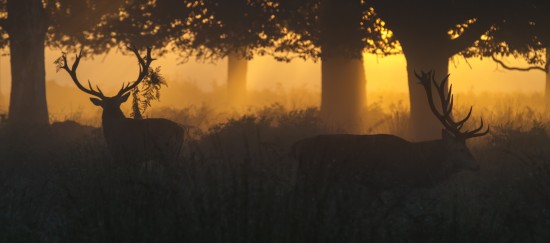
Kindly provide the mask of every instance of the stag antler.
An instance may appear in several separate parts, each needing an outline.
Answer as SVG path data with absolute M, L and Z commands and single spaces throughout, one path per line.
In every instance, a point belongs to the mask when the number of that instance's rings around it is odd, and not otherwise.
M 62 60 L 63 64 L 59 67 L 63 69 L 71 76 L 71 78 L 78 88 L 84 92 L 94 96 L 104 99 L 102 98 L 106 98 L 100 89 L 96 84 L 97 91 L 93 89 L 93 88 L 89 80 L 88 79 L 88 83 L 89 89 L 86 89 L 79 81 L 76 73 L 80 60 L 82 56 L 82 50 L 80 50 L 79 54 L 75 55 L 75 60 L 69 69 L 66 53 L 62 53 Z
M 120 96 L 127 92 L 131 91 L 132 90 L 149 74 L 150 66 L 150 65 L 155 59 L 151 57 L 151 52 L 152 48 L 148 47 L 146 53 L 146 57 L 144 58 L 141 56 L 138 50 L 135 46 L 128 46 L 128 49 L 134 53 L 138 60 L 139 70 L 139 74 L 137 78 L 133 83 L 123 84 L 117 95 L 118 96 Z
M 97 92 L 93 87 L 88 79 L 88 83 L 89 89 L 85 88 L 78 79 L 76 72 L 82 56 L 82 49 L 75 57 L 75 62 L 69 67 L 66 53 L 63 53 L 61 57 L 62 58 L 55 62 L 58 63 L 58 67 L 64 69 L 71 77 L 73 81 L 79 89 L 86 93 L 91 95 L 96 96 L 102 99 L 106 98 L 101 89 L 96 85 Z M 119 91 L 116 96 L 121 96 L 126 93 L 134 89 L 149 73 L 150 68 L 150 64 L 155 60 L 151 56 L 151 49 L 149 46 L 147 49 L 146 57 L 144 58 L 140 55 L 138 49 L 134 46 L 129 46 L 128 49 L 134 53 L 138 60 L 139 68 L 139 74 L 136 81 L 127 83 L 128 84 L 123 83 L 122 87 Z
M 430 108 L 434 114 L 447 130 L 451 132 L 456 138 L 467 139 L 486 135 L 490 130 L 489 125 L 484 132 L 481 132 L 484 126 L 483 119 L 481 118 L 479 127 L 472 130 L 462 132 L 460 131 L 464 124 L 471 116 L 473 107 L 470 107 L 468 114 L 462 119 L 457 122 L 452 119 L 452 113 L 454 98 L 452 91 L 452 83 L 449 88 L 446 96 L 445 93 L 446 86 L 449 78 L 449 74 L 444 78 L 440 84 L 437 83 L 435 79 L 435 74 L 433 71 L 426 72 L 422 72 L 421 75 L 415 72 L 416 77 L 419 79 L 420 83 L 424 88 L 426 92 Z M 442 113 L 438 111 L 434 103 L 432 89 L 432 82 L 435 87 L 440 98 Z

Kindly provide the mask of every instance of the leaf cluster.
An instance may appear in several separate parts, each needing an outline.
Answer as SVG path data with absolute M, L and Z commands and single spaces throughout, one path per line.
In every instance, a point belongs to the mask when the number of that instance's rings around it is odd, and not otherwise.
M 144 114 L 149 107 L 151 107 L 151 102 L 155 100 L 160 100 L 160 90 L 163 85 L 167 86 L 166 79 L 160 74 L 161 68 L 157 67 L 155 68 L 150 68 L 148 74 L 144 79 L 132 92 L 132 111 L 131 116 L 136 119 L 142 119 Z
M 498 22 L 472 47 L 466 50 L 462 54 L 466 57 L 475 57 L 482 58 L 489 57 L 499 61 L 499 57 L 511 57 L 524 59 L 528 64 L 538 66 L 545 65 L 546 61 L 545 49 L 550 45 L 550 17 L 548 13 L 550 10 L 550 5 L 547 1 L 533 0 L 528 1 L 514 1 L 513 7 L 514 11 Z
M 46 34 L 46 46 L 57 48 L 66 48 L 70 51 L 76 51 L 85 48 L 88 52 L 93 51 L 97 53 L 108 51 L 111 46 L 96 37 L 99 35 L 98 29 L 104 21 L 105 16 L 118 11 L 121 5 L 119 1 L 101 0 L 85 0 L 81 1 L 69 0 L 42 0 L 42 9 L 38 12 L 39 16 L 34 16 L 40 19 L 40 26 Z M 13 7 L 17 4 L 27 4 L 31 1 L 17 1 L 0 0 L 0 47 L 8 46 L 10 32 L 23 31 L 21 25 L 17 20 L 17 16 L 21 15 L 19 7 Z
M 275 57 L 279 60 L 287 61 L 296 58 L 317 60 L 328 53 L 323 54 L 322 45 L 335 46 L 340 53 L 349 56 L 356 56 L 360 53 L 367 52 L 382 55 L 395 54 L 399 52 L 398 44 L 392 32 L 386 27 L 386 23 L 380 18 L 370 4 L 366 1 L 349 1 L 345 2 L 325 0 L 279 0 L 281 6 L 277 16 L 282 26 L 283 38 L 279 40 L 275 48 Z

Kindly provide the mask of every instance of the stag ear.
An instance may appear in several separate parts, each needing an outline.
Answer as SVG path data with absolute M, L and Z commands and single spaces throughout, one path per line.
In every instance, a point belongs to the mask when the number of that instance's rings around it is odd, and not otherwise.
M 95 105 L 97 106 L 101 106 L 102 105 L 102 101 L 100 99 L 94 98 L 90 98 L 91 102 Z
M 127 101 L 130 95 L 130 92 L 129 92 L 125 94 L 121 97 L 121 103 L 123 103 Z

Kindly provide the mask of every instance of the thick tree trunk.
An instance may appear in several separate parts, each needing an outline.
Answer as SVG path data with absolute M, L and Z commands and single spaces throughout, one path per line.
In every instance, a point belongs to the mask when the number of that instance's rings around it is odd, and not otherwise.
M 248 61 L 242 54 L 238 53 L 233 53 L 228 56 L 228 79 L 227 83 L 228 89 L 228 94 L 229 100 L 231 105 L 236 106 L 240 106 L 246 103 L 247 83 L 247 75 Z
M 427 72 L 431 70 L 435 72 L 436 81 L 440 83 L 448 73 L 448 62 L 450 57 L 443 55 L 438 55 L 438 51 L 420 52 L 417 54 L 405 52 L 407 64 L 407 68 L 410 102 L 410 118 L 408 138 L 413 141 L 423 141 L 437 139 L 441 138 L 441 131 L 443 127 L 441 123 L 432 112 L 429 107 L 425 90 L 418 82 L 415 72 L 419 73 L 423 71 Z M 440 108 L 439 98 L 437 93 L 432 88 L 434 99 L 436 106 Z
M 357 0 L 352 1 L 324 0 L 321 7 L 321 38 L 322 64 L 321 115 L 326 124 L 335 132 L 360 132 L 361 124 L 360 117 L 361 111 L 365 104 L 366 94 L 366 82 L 363 64 L 363 46 L 360 24 L 363 12 L 361 1 Z
M 49 124 L 45 86 L 45 68 L 44 57 L 45 35 L 47 28 L 45 14 L 41 0 L 9 0 L 8 5 L 8 20 L 9 26 L 8 30 L 10 41 L 10 54 L 12 81 L 8 122 L 12 126 L 24 128 L 32 128 L 46 126 Z
M 430 111 L 424 92 L 417 82 L 414 72 L 434 70 L 439 81 L 448 73 L 448 59 L 454 55 L 473 45 L 493 24 L 499 21 L 498 14 L 488 15 L 481 14 L 485 10 L 484 6 L 473 8 L 460 1 L 403 1 L 398 4 L 394 1 L 371 1 L 378 17 L 383 18 L 388 29 L 392 30 L 395 37 L 400 42 L 407 61 L 407 68 L 411 108 L 408 138 L 414 140 L 427 140 L 441 137 L 440 131 L 442 127 Z M 477 17 L 475 23 L 471 24 L 456 38 L 450 39 L 448 32 L 454 25 L 463 21 L 447 11 L 451 8 Z

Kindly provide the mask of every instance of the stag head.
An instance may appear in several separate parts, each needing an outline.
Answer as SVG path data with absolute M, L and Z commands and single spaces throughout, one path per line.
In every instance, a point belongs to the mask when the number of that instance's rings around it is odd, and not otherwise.
M 422 72 L 420 75 L 415 72 L 416 76 L 426 92 L 430 109 L 444 127 L 442 134 L 442 138 L 444 146 L 445 155 L 451 164 L 455 165 L 455 169 L 462 169 L 479 170 L 479 165 L 469 150 L 466 145 L 466 140 L 471 138 L 483 136 L 489 133 L 490 129 L 489 127 L 482 132 L 484 126 L 483 119 L 480 117 L 480 124 L 477 128 L 470 130 L 462 131 L 463 126 L 471 116 L 472 112 L 472 106 L 465 117 L 457 121 L 453 119 L 452 114 L 454 99 L 452 92 L 452 83 L 447 91 L 446 89 L 448 82 L 449 74 L 438 84 L 435 79 L 435 74 L 432 70 L 428 72 Z M 439 111 L 434 102 L 432 87 L 432 83 L 435 88 L 441 105 L 441 112 Z
M 128 100 L 131 91 L 139 85 L 141 81 L 149 75 L 151 62 L 155 60 L 151 56 L 151 48 L 147 48 L 146 56 L 142 57 L 136 47 L 131 46 L 127 48 L 135 54 L 138 61 L 139 69 L 139 73 L 137 79 L 133 82 L 123 83 L 121 88 L 116 95 L 111 97 L 105 96 L 98 86 L 94 89 L 88 80 L 88 88 L 84 87 L 78 79 L 76 72 L 82 56 L 82 51 L 76 55 L 74 63 L 69 67 L 66 54 L 64 53 L 60 59 L 59 68 L 64 69 L 70 76 L 75 85 L 82 91 L 93 96 L 90 99 L 93 104 L 103 108 L 103 116 L 116 118 L 119 117 L 125 117 L 120 109 L 120 105 Z

